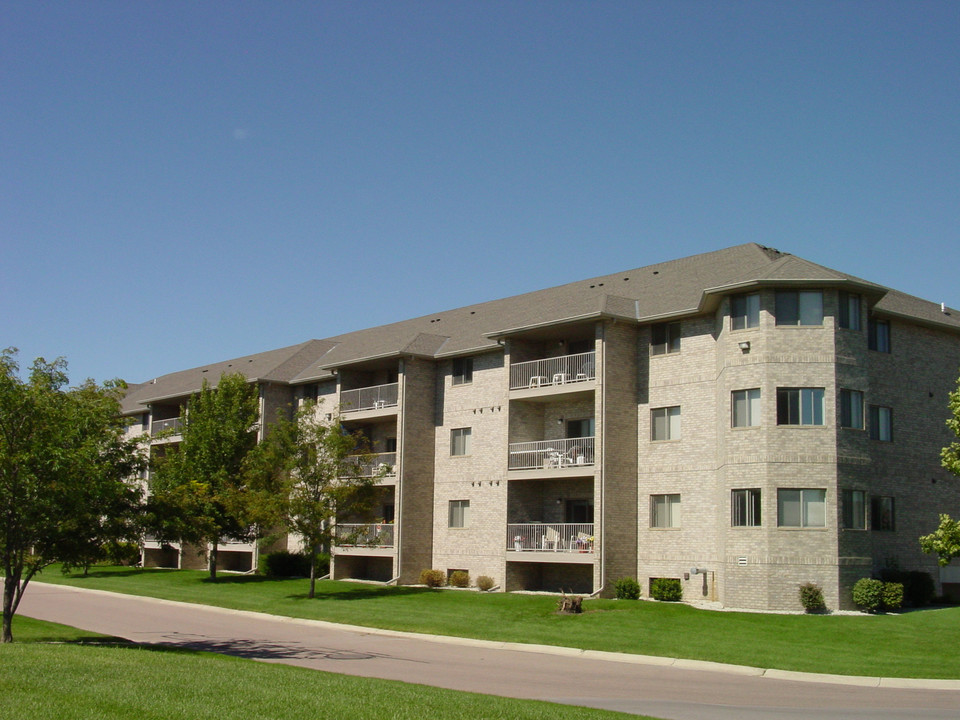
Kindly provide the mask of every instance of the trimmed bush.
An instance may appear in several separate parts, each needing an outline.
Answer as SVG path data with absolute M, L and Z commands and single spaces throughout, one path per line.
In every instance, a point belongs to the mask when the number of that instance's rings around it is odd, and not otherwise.
M 904 598 L 904 584 L 893 582 L 887 582 L 883 584 L 882 600 L 883 606 L 885 610 L 898 610 L 902 607 Z
M 881 610 L 883 606 L 883 582 L 872 578 L 862 578 L 855 583 L 852 593 L 852 597 L 854 604 L 864 612 L 875 613 Z
M 463 570 L 456 570 L 451 572 L 448 579 L 449 587 L 466 588 L 470 586 L 470 577 L 468 572 Z
M 617 599 L 624 599 L 635 600 L 639 599 L 641 590 L 638 582 L 633 577 L 624 577 L 617 580 L 615 584 L 615 595 Z
M 808 582 L 799 586 L 799 595 L 801 603 L 807 613 L 818 613 L 826 610 L 822 589 L 818 584 Z
M 921 607 L 929 604 L 935 599 L 935 586 L 934 581 L 930 573 L 922 571 L 904 571 L 896 569 L 888 568 L 881 571 L 880 578 L 885 582 L 901 583 L 904 587 L 904 605 L 911 607 Z
M 420 584 L 435 588 L 437 587 L 441 587 L 445 584 L 446 580 L 445 574 L 441 570 L 425 569 L 420 572 Z
M 112 565 L 131 566 L 136 564 L 140 561 L 141 555 L 140 547 L 138 543 L 125 541 L 107 541 L 103 547 L 107 561 Z
M 482 575 L 477 577 L 477 586 L 480 591 L 486 592 L 493 588 L 495 584 L 494 580 L 488 576 Z
M 285 550 L 281 550 L 265 555 L 261 562 L 261 570 L 264 575 L 271 578 L 294 577 L 308 577 L 310 573 L 310 562 L 306 555 Z M 324 575 L 328 572 L 328 567 L 321 562 L 317 569 L 317 577 Z
M 653 599 L 670 602 L 680 601 L 682 598 L 682 588 L 680 580 L 676 578 L 656 578 L 651 580 L 650 587 L 650 595 Z

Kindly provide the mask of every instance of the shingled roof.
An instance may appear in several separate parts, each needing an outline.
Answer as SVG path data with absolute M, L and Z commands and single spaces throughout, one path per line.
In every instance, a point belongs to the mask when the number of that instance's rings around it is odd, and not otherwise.
M 166 375 L 131 389 L 123 405 L 126 412 L 142 411 L 144 403 L 196 393 L 205 378 L 214 385 L 223 372 L 241 372 L 252 380 L 299 383 L 330 377 L 333 368 L 374 359 L 407 356 L 441 358 L 497 349 L 497 339 L 525 329 L 595 318 L 616 318 L 639 323 L 709 312 L 724 294 L 753 287 L 794 285 L 846 287 L 876 300 L 874 312 L 960 332 L 960 311 L 941 310 L 940 306 L 764 246 L 750 243 L 698 255 L 389 324 Z

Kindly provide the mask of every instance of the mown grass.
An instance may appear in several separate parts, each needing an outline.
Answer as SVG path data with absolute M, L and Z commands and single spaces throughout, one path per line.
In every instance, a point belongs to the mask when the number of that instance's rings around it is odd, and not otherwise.
M 782 615 L 699 610 L 685 605 L 636 601 L 586 600 L 583 615 L 556 615 L 554 597 L 394 587 L 330 581 L 319 582 L 317 599 L 308 600 L 306 580 L 271 580 L 256 576 L 225 576 L 212 584 L 203 572 L 96 567 L 87 578 L 48 570 L 39 580 L 268 613 L 408 631 L 703 660 L 770 668 L 852 675 L 892 677 L 960 678 L 960 607 L 922 610 L 895 615 L 867 616 L 833 615 Z
M 18 617 L 18 642 L 0 647 L 0 720 L 24 720 L 244 720 L 264 717 L 273 720 L 300 720 L 305 717 L 419 720 L 427 716 L 471 720 L 479 718 L 537 720 L 614 720 L 636 716 L 542 702 L 510 699 L 389 681 L 354 677 L 185 650 L 149 648 L 137 646 L 91 646 L 83 643 L 112 640 L 72 628 Z

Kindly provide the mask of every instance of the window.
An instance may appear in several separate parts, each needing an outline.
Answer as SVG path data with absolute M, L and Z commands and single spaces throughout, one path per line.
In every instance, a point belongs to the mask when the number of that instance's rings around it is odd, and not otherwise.
M 471 440 L 472 428 L 457 428 L 451 430 L 450 453 L 453 456 L 464 456 L 470 454 L 471 446 Z
M 895 507 L 894 498 L 889 496 L 875 496 L 871 498 L 871 526 L 873 530 L 884 531 L 895 531 Z
M 681 322 L 672 322 L 670 323 L 661 323 L 652 326 L 651 349 L 651 355 L 659 355 L 676 353 L 680 352 L 681 330 Z
M 759 489 L 739 489 L 731 491 L 731 527 L 759 527 L 761 523 L 761 494 Z
M 752 294 L 734 295 L 731 300 L 731 326 L 733 330 L 737 330 L 759 327 L 760 298 L 759 294 Z
M 592 500 L 588 499 L 567 499 L 565 502 L 565 522 L 577 524 L 589 524 L 594 522 L 594 505 Z
M 815 326 L 823 324 L 823 297 L 821 291 L 777 291 L 776 296 L 776 326 Z
M 870 319 L 868 322 L 868 348 L 880 352 L 891 353 L 891 346 L 890 325 L 888 321 L 882 320 Z
M 650 524 L 652 528 L 675 528 L 680 527 L 680 494 L 667 494 L 665 495 L 652 495 L 650 506 L 651 517 Z
M 760 389 L 754 389 L 733 391 L 731 400 L 732 422 L 732 427 L 751 427 L 760 425 L 761 410 L 760 401 L 761 396 Z
M 860 315 L 860 296 L 856 294 L 841 292 L 839 294 L 839 327 L 857 331 L 861 330 Z
M 448 527 L 453 528 L 463 528 L 468 526 L 469 522 L 469 516 L 470 500 L 450 500 L 449 504 Z
M 655 441 L 680 440 L 680 406 L 661 408 L 651 410 L 651 440 Z
M 778 489 L 778 527 L 825 527 L 826 514 L 825 509 L 825 489 Z
M 852 390 L 841 389 L 840 394 L 840 425 L 845 428 L 864 429 L 863 404 L 863 392 Z
M 860 490 L 844 489 L 842 492 L 842 526 L 846 529 L 853 529 L 862 530 L 866 528 L 866 516 L 865 493 Z
M 384 439 L 384 451 L 388 453 L 397 452 L 397 437 L 388 437 Z
M 892 442 L 892 408 L 881 406 L 870 406 L 869 410 L 870 418 L 870 435 L 871 439 L 887 442 Z
M 566 420 L 566 436 L 568 439 L 579 438 L 585 438 L 594 437 L 595 433 L 595 423 L 594 418 L 583 418 L 585 419 Z
M 453 362 L 452 385 L 458 385 L 467 384 L 472 382 L 473 368 L 473 358 L 455 358 Z
M 824 388 L 777 388 L 777 425 L 799 425 L 820 426 L 824 425 Z

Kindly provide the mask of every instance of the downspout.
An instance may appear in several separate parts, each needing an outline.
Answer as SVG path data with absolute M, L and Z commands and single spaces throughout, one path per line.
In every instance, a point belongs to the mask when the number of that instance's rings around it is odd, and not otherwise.
M 601 582 L 600 587 L 589 596 L 592 598 L 597 597 L 605 590 L 605 574 L 606 522 L 604 516 L 606 510 L 605 495 L 606 473 L 605 474 L 607 440 L 606 417 L 605 413 L 607 381 L 606 376 L 607 363 L 606 352 L 606 325 L 601 323 L 601 339 L 602 361 L 599 365 L 602 369 L 600 404 L 602 437 L 601 442 L 601 463 L 600 467 L 601 479 L 600 498 L 601 520 L 600 564 Z
M 405 434 L 406 377 L 406 362 L 402 357 L 400 361 L 402 371 L 398 377 L 400 397 L 398 405 L 397 434 L 397 468 L 395 490 L 394 540 L 396 551 L 397 568 L 395 577 L 387 581 L 386 585 L 392 585 L 397 583 L 402 573 L 401 569 L 402 565 L 403 501 L 402 485 L 404 472 Z

